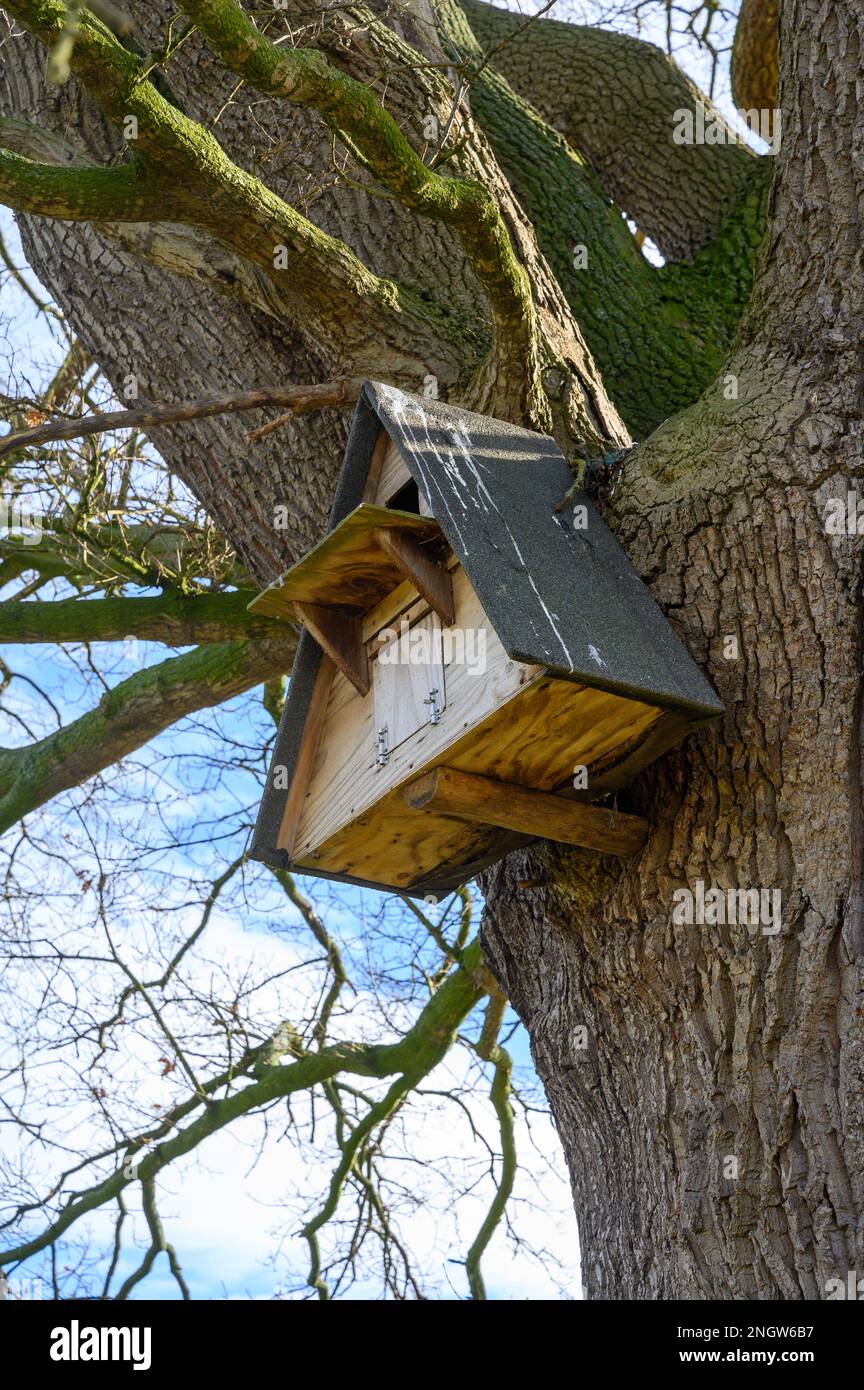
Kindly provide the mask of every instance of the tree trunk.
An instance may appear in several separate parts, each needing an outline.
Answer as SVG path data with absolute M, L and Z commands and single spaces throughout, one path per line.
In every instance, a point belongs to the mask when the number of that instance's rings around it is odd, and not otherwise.
M 690 740 L 631 787 L 625 806 L 651 818 L 655 830 L 643 855 L 625 866 L 550 847 L 532 848 L 489 872 L 485 949 L 529 1031 L 569 1166 L 583 1247 L 584 1281 L 589 1298 L 824 1299 L 827 1281 L 863 1267 L 864 1154 L 862 950 L 861 547 L 859 537 L 825 534 L 828 499 L 846 497 L 862 475 L 862 127 L 857 99 L 864 18 L 852 3 L 825 8 L 793 0 L 784 7 L 782 38 L 783 141 L 775 181 L 772 223 L 753 303 L 727 377 L 630 457 L 607 516 L 689 648 L 709 671 L 727 708 L 721 725 Z M 782 930 L 737 924 L 677 924 L 674 891 L 703 888 L 781 890 Z M 737 400 L 723 393 L 735 377 Z

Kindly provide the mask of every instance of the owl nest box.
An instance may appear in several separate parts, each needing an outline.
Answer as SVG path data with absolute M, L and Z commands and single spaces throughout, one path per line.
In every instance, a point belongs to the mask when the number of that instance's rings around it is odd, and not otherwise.
M 627 856 L 639 848 L 648 830 L 644 820 L 589 803 L 617 788 L 697 725 L 723 711 L 717 696 L 676 636 L 589 499 L 581 494 L 557 511 L 573 479 L 552 438 L 369 382 L 359 399 L 326 538 L 251 604 L 256 612 L 304 624 L 253 841 L 252 855 L 272 865 L 301 873 L 420 896 L 445 893 L 517 846 L 542 837 Z

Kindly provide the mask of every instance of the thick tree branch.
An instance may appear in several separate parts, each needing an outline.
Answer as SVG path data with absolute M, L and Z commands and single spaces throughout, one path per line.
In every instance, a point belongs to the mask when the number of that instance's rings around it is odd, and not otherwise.
M 714 237 L 748 184 L 756 156 L 740 143 L 675 145 L 672 138 L 675 111 L 705 107 L 707 119 L 723 122 L 707 100 L 664 53 L 652 45 L 623 34 L 546 19 L 521 30 L 524 16 L 475 0 L 460 0 L 460 4 L 484 49 L 507 37 L 513 40 L 497 49 L 492 59 L 495 69 L 576 149 L 587 157 L 606 191 L 657 244 L 664 256 L 674 260 L 691 257 Z
M 733 98 L 740 109 L 772 112 L 777 107 L 778 89 L 778 0 L 742 0 L 733 45 L 731 61 L 731 78 Z
M 295 644 L 294 630 L 286 625 L 284 637 L 257 642 L 239 642 L 203 647 L 140 672 L 117 685 L 87 714 L 31 746 L 0 751 L 0 833 L 63 791 L 80 784 L 133 751 L 178 720 L 198 710 L 217 705 L 290 668 Z
M 105 113 L 121 129 L 133 119 L 137 163 L 153 164 L 158 188 L 169 188 L 173 208 L 167 218 L 206 229 L 277 280 L 282 275 L 289 284 L 295 322 L 336 363 L 359 374 L 378 374 L 397 361 L 407 380 L 420 380 L 431 371 L 443 380 L 453 380 L 475 353 L 477 345 L 466 341 L 461 323 L 415 291 L 372 273 L 342 242 L 319 229 L 256 178 L 231 162 L 213 135 L 167 101 L 145 77 L 144 65 L 94 16 L 82 10 L 70 68 Z M 62 0 L 9 0 L 5 8 L 30 32 L 51 48 L 63 31 L 66 12 Z M 157 204 L 148 211 L 128 213 L 127 220 L 166 220 L 164 205 Z M 46 215 L 55 215 L 58 204 L 45 206 Z
M 539 359 L 536 319 L 528 276 L 514 254 L 510 238 L 494 197 L 479 181 L 436 175 L 421 159 L 371 88 L 330 65 L 320 51 L 279 47 L 258 31 L 249 15 L 233 0 L 183 0 L 182 7 L 226 64 L 259 91 L 317 110 L 382 185 L 409 209 L 455 228 L 472 266 L 489 297 L 496 334 L 496 354 L 504 371 L 513 362 L 527 382 L 537 375 Z M 539 392 L 533 408 L 547 414 Z
M 173 274 L 182 275 L 207 284 L 220 295 L 237 299 L 280 319 L 290 318 L 293 305 L 285 285 L 201 228 L 176 222 L 107 220 L 99 223 L 99 232 L 138 258 Z M 0 117 L 0 146 L 37 162 L 82 168 L 89 166 L 78 150 L 56 133 L 15 118 Z
M 262 619 L 247 611 L 251 590 L 182 597 L 169 591 L 155 597 L 102 597 L 90 600 L 71 599 L 51 602 L 0 602 L 0 641 L 9 644 L 111 642 L 133 638 L 179 647 L 214 644 L 240 638 L 252 641 L 284 639 L 286 625 L 271 619 Z
M 40 163 L 0 147 L 0 202 L 16 211 L 65 220 L 96 222 L 105 221 L 135 221 L 147 217 L 170 219 L 180 208 L 152 168 L 135 161 L 111 168 L 80 167 L 72 168 Z
M 460 10 L 440 0 L 438 12 L 448 36 L 476 73 L 470 88 L 472 112 L 486 134 L 509 181 L 531 221 L 538 242 L 564 292 L 602 374 L 603 382 L 634 436 L 642 439 L 665 418 L 686 406 L 717 376 L 747 301 L 764 224 L 770 161 L 750 160 L 751 176 L 746 193 L 731 210 L 717 237 L 692 260 L 657 268 L 646 260 L 626 224 L 579 153 L 531 107 L 489 63 Z

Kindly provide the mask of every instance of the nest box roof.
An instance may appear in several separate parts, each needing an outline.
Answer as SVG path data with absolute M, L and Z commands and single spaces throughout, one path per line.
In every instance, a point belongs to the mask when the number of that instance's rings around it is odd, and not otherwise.
M 512 425 L 376 383 L 366 383 L 356 412 L 330 522 L 331 530 L 360 504 L 377 433 L 383 424 L 429 504 L 430 510 L 465 570 L 503 646 L 514 660 L 544 666 L 557 674 L 704 718 L 723 712 L 717 696 L 676 635 L 589 498 L 577 493 L 564 511 L 556 511 L 573 480 L 569 467 L 553 439 Z M 584 507 L 582 529 L 574 527 L 574 507 Z

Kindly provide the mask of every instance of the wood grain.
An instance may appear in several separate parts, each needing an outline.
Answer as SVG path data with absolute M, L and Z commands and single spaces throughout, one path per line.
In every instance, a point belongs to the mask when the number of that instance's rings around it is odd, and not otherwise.
M 452 625 L 455 621 L 452 578 L 442 564 L 428 557 L 409 531 L 376 527 L 371 532 L 375 542 L 400 573 L 428 603 L 446 626 Z
M 436 521 L 413 514 L 362 503 L 273 585 L 261 593 L 249 606 L 252 611 L 272 616 L 291 617 L 293 601 L 350 608 L 363 613 L 404 580 L 403 570 L 381 550 L 371 534 L 376 528 L 395 528 L 410 533 L 418 544 L 443 540 Z
M 321 660 L 312 693 L 291 782 L 287 795 L 276 843 L 289 854 L 293 853 L 295 839 L 311 774 L 325 721 L 328 693 L 336 667 L 325 654 Z
M 392 637 L 383 649 L 379 647 L 373 666 L 373 683 L 376 731 L 386 727 L 388 748 L 391 752 L 430 722 L 430 708 L 427 702 L 433 689 L 437 692 L 437 707 L 443 713 L 446 703 L 445 673 L 440 651 L 434 639 L 440 634 L 440 619 L 431 610 L 409 627 L 406 637 L 422 633 L 427 642 L 428 662 L 399 661 L 402 634 Z
M 293 607 L 297 618 L 304 624 L 321 648 L 361 695 L 365 695 L 370 689 L 370 675 L 366 648 L 363 642 L 360 616 L 349 610 L 325 607 L 295 601 Z
M 571 785 L 575 766 L 590 767 L 633 747 L 662 716 L 660 709 L 545 674 L 541 669 L 511 661 L 495 635 L 462 568 L 452 570 L 457 624 L 464 629 L 483 624 L 486 632 L 486 663 L 483 675 L 470 675 L 465 665 L 451 663 L 445 667 L 446 708 L 439 726 L 426 725 L 394 750 L 385 768 L 376 767 L 374 706 L 370 697 L 361 698 L 339 671 L 334 674 L 322 734 L 295 843 L 295 857 L 299 866 L 347 874 L 397 888 L 416 884 L 440 867 L 473 862 L 493 846 L 501 830 L 427 811 L 413 819 L 401 790 L 422 773 L 441 765 L 548 792 Z M 399 606 L 387 599 L 376 611 L 380 622 L 392 623 L 396 607 L 420 617 L 422 601 L 411 602 L 412 591 L 406 584 Z
M 383 440 L 378 462 L 378 467 L 373 500 L 382 506 L 386 506 L 390 499 L 396 495 L 404 485 L 411 481 L 411 474 L 398 449 L 386 432 L 382 429 Z
M 512 661 L 488 626 L 479 601 L 463 570 L 453 571 L 457 625 L 463 629 L 486 628 L 486 660 L 484 673 L 472 675 L 466 665 L 451 661 L 445 669 L 447 707 L 439 725 L 426 725 L 394 751 L 385 768 L 376 766 L 374 701 L 360 697 L 340 672 L 335 675 L 330 691 L 325 729 L 310 785 L 298 838 L 298 854 L 318 847 L 346 822 L 357 818 L 393 786 L 409 780 L 437 758 L 443 761 L 445 752 L 467 731 L 475 728 L 507 702 L 538 673 L 536 669 Z

